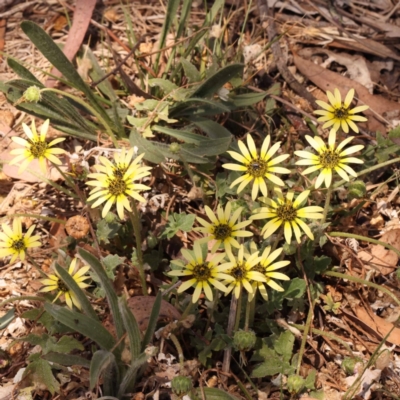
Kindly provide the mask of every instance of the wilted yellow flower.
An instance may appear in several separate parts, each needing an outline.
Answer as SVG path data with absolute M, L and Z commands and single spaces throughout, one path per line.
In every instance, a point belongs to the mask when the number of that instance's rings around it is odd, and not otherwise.
M 306 175 L 318 170 L 322 169 L 315 183 L 315 188 L 319 188 L 324 181 L 326 188 L 331 187 L 333 172 L 337 172 L 343 180 L 349 181 L 349 174 L 357 178 L 356 172 L 351 167 L 345 164 L 352 163 L 362 164 L 364 162 L 358 158 L 348 157 L 349 155 L 357 152 L 363 149 L 364 145 L 356 145 L 343 150 L 343 148 L 355 137 L 348 137 L 335 148 L 336 136 L 336 131 L 330 130 L 328 141 L 328 147 L 320 137 L 316 136 L 313 138 L 307 135 L 305 137 L 309 144 L 317 151 L 318 155 L 305 151 L 295 151 L 296 155 L 305 159 L 295 162 L 296 165 L 312 165 L 301 173 Z
M 18 258 L 24 261 L 27 249 L 41 246 L 41 243 L 39 241 L 40 237 L 36 235 L 37 236 L 31 236 L 35 228 L 35 225 L 32 225 L 24 235 L 22 232 L 22 226 L 21 221 L 18 217 L 13 220 L 13 228 L 11 229 L 7 224 L 1 224 L 3 232 L 0 232 L 0 257 L 12 256 L 10 263 L 12 263 Z
M 349 127 L 358 134 L 359 130 L 354 121 L 362 122 L 367 121 L 367 118 L 355 114 L 359 113 L 368 109 L 370 106 L 364 105 L 349 109 L 355 93 L 354 89 L 350 89 L 346 96 L 343 104 L 342 104 L 340 92 L 336 87 L 333 94 L 327 90 L 327 94 L 330 104 L 323 101 L 317 100 L 315 102 L 325 110 L 317 110 L 313 113 L 323 116 L 318 118 L 318 122 L 325 122 L 322 128 L 330 128 L 333 124 L 332 130 L 336 132 L 341 127 L 345 133 L 349 133 Z
M 253 180 L 252 199 L 255 200 L 260 190 L 264 196 L 268 196 L 266 181 L 269 181 L 278 186 L 284 186 L 284 182 L 273 173 L 286 174 L 292 172 L 288 169 L 276 166 L 288 158 L 288 154 L 282 155 L 272 158 L 279 149 L 281 143 L 277 142 L 268 150 L 271 139 L 269 135 L 265 138 L 260 151 L 258 154 L 252 135 L 247 134 L 247 147 L 240 139 L 237 143 L 242 154 L 232 151 L 227 151 L 231 156 L 242 165 L 228 163 L 223 165 L 224 168 L 236 171 L 244 172 L 245 174 L 235 180 L 230 187 L 240 184 L 236 192 L 240 193 Z
M 323 208 L 318 206 L 309 206 L 300 208 L 301 204 L 309 195 L 311 191 L 307 190 L 303 192 L 294 201 L 294 192 L 288 192 L 285 198 L 281 191 L 276 191 L 278 197 L 274 200 L 267 198 L 263 199 L 268 206 L 256 210 L 256 214 L 252 215 L 250 219 L 271 219 L 264 226 L 261 233 L 267 238 L 271 236 L 275 232 L 283 225 L 285 238 L 287 243 L 291 242 L 293 231 L 298 243 L 301 241 L 301 230 L 303 230 L 312 241 L 314 237 L 310 229 L 303 219 L 322 219 Z

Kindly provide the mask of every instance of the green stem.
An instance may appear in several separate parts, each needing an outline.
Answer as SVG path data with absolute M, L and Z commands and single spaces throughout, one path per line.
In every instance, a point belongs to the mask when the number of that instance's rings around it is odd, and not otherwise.
M 184 360 L 183 351 L 178 339 L 177 338 L 175 334 L 171 333 L 170 336 L 171 341 L 173 342 L 178 353 L 179 361 L 181 369 L 181 373 L 184 369 Z
M 228 320 L 227 329 L 226 334 L 231 337 L 235 323 L 238 306 L 238 300 L 234 294 L 232 294 L 229 315 Z M 229 373 L 230 367 L 230 361 L 231 357 L 232 349 L 229 345 L 224 351 L 222 370 L 225 374 Z
M 400 305 L 400 300 L 389 290 L 382 286 L 350 275 L 340 273 L 333 271 L 327 271 L 323 273 L 323 275 L 335 277 L 343 279 L 347 279 L 347 280 L 369 286 L 382 292 L 386 294 L 392 298 L 397 304 L 399 307 Z
M 138 262 L 138 266 L 141 283 L 142 285 L 143 295 L 147 296 L 148 295 L 147 291 L 147 287 L 144 268 L 143 263 L 143 255 L 141 247 L 141 226 L 139 214 L 136 206 L 136 202 L 134 200 L 132 207 L 133 212 L 129 212 L 130 219 L 133 227 L 136 243 L 136 253 Z
M 333 185 L 331 184 L 328 189 L 326 195 L 325 203 L 324 207 L 323 214 L 321 221 L 321 225 L 323 225 L 326 221 L 327 216 L 332 195 L 333 189 Z
M 239 329 L 241 314 L 243 299 L 243 289 L 241 286 L 241 290 L 237 305 L 236 315 L 235 318 L 234 331 L 236 331 Z
M 283 236 L 284 229 L 283 226 L 281 226 L 278 231 L 277 236 L 273 244 L 272 243 L 271 252 L 272 252 L 276 249 L 279 243 Z
M 245 318 L 244 330 L 247 331 L 249 330 L 250 315 L 251 311 L 251 304 L 255 298 L 257 296 L 253 296 L 253 298 L 251 301 L 247 301 L 246 303 Z
M 400 251 L 396 248 L 389 244 L 378 240 L 369 238 L 364 236 L 356 235 L 351 233 L 337 232 L 331 232 L 330 231 L 329 236 L 336 237 L 355 238 L 353 239 L 364 241 L 383 246 L 384 247 L 395 252 L 399 257 L 400 259 Z
M 303 335 L 299 352 L 298 360 L 297 365 L 297 374 L 300 375 L 300 371 L 302 360 L 305 350 L 306 343 L 307 341 L 307 337 L 311 328 L 311 326 L 312 318 L 314 314 L 314 309 L 315 301 L 314 299 L 311 305 L 310 303 L 310 306 L 306 322 L 304 329 Z
M 46 89 L 41 89 L 41 92 L 50 91 L 48 92 L 53 92 L 62 96 L 67 97 L 78 103 L 91 112 L 100 122 L 103 126 L 107 132 L 107 133 L 111 139 L 115 147 L 115 148 L 119 148 L 117 140 L 113 132 L 104 119 L 95 109 L 78 97 L 66 92 L 57 89 L 51 88 L 44 88 Z
M 194 304 L 192 301 L 190 301 L 183 313 L 180 320 L 183 320 L 190 315 L 195 306 L 195 302 Z

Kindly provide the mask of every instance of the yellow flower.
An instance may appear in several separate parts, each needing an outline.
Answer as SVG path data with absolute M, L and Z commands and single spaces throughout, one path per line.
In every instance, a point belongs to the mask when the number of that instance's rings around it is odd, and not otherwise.
M 47 292 L 55 290 L 58 290 L 58 292 L 53 302 L 54 302 L 62 295 L 64 295 L 66 303 L 71 310 L 74 304 L 78 309 L 81 309 L 81 305 L 79 301 L 75 295 L 65 284 L 60 277 L 56 274 L 50 274 L 47 279 L 44 279 L 40 281 L 45 286 L 40 289 L 40 292 Z M 84 275 L 90 270 L 90 266 L 84 266 L 77 270 L 76 274 L 73 274 L 76 268 L 77 258 L 74 258 L 71 263 L 68 272 L 77 284 L 82 289 L 86 288 L 91 285 L 83 282 L 91 277 Z
M 356 172 L 346 164 L 351 163 L 363 164 L 362 160 L 348 156 L 363 149 L 364 145 L 356 145 L 343 150 L 343 148 L 355 137 L 348 137 L 335 148 L 336 136 L 336 131 L 330 130 L 328 141 L 328 147 L 320 137 L 316 136 L 313 138 L 307 135 L 305 137 L 309 144 L 317 151 L 318 155 L 305 151 L 295 151 L 296 155 L 305 159 L 295 162 L 296 165 L 312 165 L 301 173 L 305 175 L 321 169 L 322 170 L 315 183 L 315 188 L 319 188 L 324 181 L 327 188 L 332 184 L 332 176 L 334 171 L 338 173 L 342 179 L 349 181 L 349 174 L 357 178 Z
M 225 253 L 215 254 L 211 260 L 206 261 L 207 257 L 203 255 L 202 251 L 199 240 L 194 243 L 194 254 L 186 249 L 182 249 L 182 254 L 189 263 L 185 265 L 179 260 L 171 262 L 181 268 L 181 270 L 173 270 L 168 273 L 171 276 L 190 276 L 190 279 L 182 283 L 178 290 L 178 294 L 188 289 L 193 286 L 195 286 L 194 294 L 192 299 L 193 303 L 197 302 L 202 292 L 204 292 L 206 297 L 209 301 L 213 301 L 213 293 L 210 284 L 225 293 L 227 291 L 227 287 L 219 281 L 222 279 L 227 280 L 231 279 L 229 275 L 222 273 L 230 267 L 228 266 L 223 267 L 218 265 L 225 256 Z
M 300 207 L 303 202 L 309 196 L 310 190 L 303 191 L 294 201 L 294 193 L 290 192 L 284 197 L 281 191 L 275 191 L 278 195 L 276 201 L 268 198 L 264 199 L 267 206 L 256 210 L 256 214 L 252 215 L 250 219 L 271 219 L 264 226 L 261 233 L 267 238 L 271 236 L 283 224 L 285 241 L 290 244 L 293 232 L 299 244 L 301 240 L 301 228 L 312 241 L 314 237 L 310 229 L 303 219 L 318 219 L 322 218 L 323 208 L 318 206 Z
M 22 226 L 21 221 L 18 217 L 13 220 L 13 226 L 12 230 L 7 224 L 2 224 L 2 228 L 3 232 L 0 232 L 0 257 L 4 257 L 12 255 L 10 262 L 11 264 L 19 257 L 23 262 L 25 258 L 25 253 L 28 248 L 40 247 L 42 245 L 39 241 L 40 237 L 38 236 L 31 236 L 35 228 L 35 225 L 32 225 L 24 235 L 22 232 Z
M 124 209 L 132 211 L 129 200 L 130 197 L 142 202 L 146 201 L 138 192 L 142 190 L 150 190 L 150 187 L 134 182 L 150 174 L 151 167 L 140 167 L 140 162 L 144 155 L 142 154 L 132 161 L 133 148 L 125 154 L 125 150 L 122 150 L 121 155 L 114 153 L 114 164 L 104 157 L 100 157 L 100 162 L 104 165 L 95 165 L 94 167 L 98 172 L 87 175 L 95 180 L 85 183 L 90 186 L 94 186 L 90 193 L 89 202 L 95 200 L 91 208 L 96 208 L 102 203 L 106 202 L 102 211 L 102 217 L 104 218 L 110 210 L 115 202 L 120 220 L 124 218 Z
M 330 91 L 327 91 L 328 99 L 331 105 L 323 101 L 317 100 L 315 102 L 325 110 L 317 110 L 313 113 L 323 116 L 318 118 L 318 122 L 325 122 L 322 128 L 327 128 L 333 125 L 332 130 L 336 132 L 341 127 L 345 133 L 349 133 L 349 127 L 358 134 L 359 130 L 354 121 L 358 121 L 360 122 L 367 121 L 367 118 L 360 116 L 354 114 L 356 114 L 366 110 L 370 107 L 366 105 L 359 106 L 352 109 L 349 108 L 353 99 L 355 93 L 354 89 L 350 89 L 346 96 L 343 104 L 342 105 L 341 96 L 339 90 L 336 88 L 333 95 Z
M 242 230 L 241 229 L 251 224 L 251 221 L 244 221 L 236 223 L 244 207 L 239 207 L 232 215 L 232 207 L 230 202 L 227 203 L 224 211 L 221 205 L 218 205 L 217 211 L 217 215 L 214 214 L 210 207 L 205 206 L 205 210 L 208 217 L 211 221 L 211 223 L 207 222 L 203 218 L 197 217 L 198 222 L 204 227 L 195 228 L 195 230 L 209 235 L 205 240 L 207 241 L 212 240 L 216 241 L 211 250 L 212 253 L 216 252 L 222 242 L 227 253 L 232 253 L 232 246 L 236 248 L 241 247 L 235 237 L 248 237 L 253 236 L 253 233 Z
M 261 256 L 261 261 L 252 268 L 253 271 L 257 271 L 263 274 L 267 278 L 266 284 L 275 290 L 280 291 L 285 290 L 272 279 L 287 280 L 291 280 L 288 276 L 284 274 L 279 272 L 275 272 L 276 270 L 284 267 L 290 264 L 290 261 L 285 261 L 285 260 L 274 262 L 281 254 L 284 248 L 275 249 L 271 254 L 271 246 L 265 248 Z M 267 289 L 265 283 L 256 281 L 252 283 L 253 293 L 249 294 L 248 300 L 251 301 L 255 295 L 257 290 L 258 289 L 264 299 L 264 300 L 268 301 L 268 296 Z
M 221 265 L 225 272 L 230 275 L 231 279 L 223 282 L 229 284 L 227 294 L 229 294 L 232 290 L 235 297 L 239 298 L 243 286 L 250 294 L 253 293 L 252 281 L 267 282 L 266 277 L 261 273 L 252 269 L 261 261 L 258 251 L 250 255 L 244 252 L 244 246 L 241 245 L 238 252 L 238 256 L 236 258 L 232 253 L 228 253 L 228 255 L 230 262 Z
M 257 150 L 252 136 L 248 133 L 247 138 L 247 147 L 240 139 L 237 143 L 242 154 L 232 151 L 228 151 L 232 158 L 241 163 L 242 165 L 228 163 L 223 165 L 224 168 L 236 171 L 245 172 L 245 174 L 235 180 L 230 187 L 240 184 L 236 193 L 240 193 L 250 182 L 254 181 L 252 191 L 252 199 L 255 200 L 260 190 L 264 196 L 268 196 L 266 181 L 269 180 L 274 184 L 280 186 L 284 186 L 284 182 L 272 173 L 291 173 L 288 169 L 276 166 L 277 164 L 282 162 L 288 158 L 288 154 L 281 155 L 271 159 L 280 148 L 280 142 L 275 143 L 268 151 L 271 139 L 269 135 L 265 138 L 259 153 Z
M 14 149 L 9 153 L 17 156 L 10 161 L 10 165 L 16 164 L 22 162 L 18 172 L 20 173 L 24 171 L 32 160 L 37 159 L 39 160 L 40 167 L 43 173 L 46 173 L 46 159 L 52 163 L 58 165 L 63 164 L 57 156 L 66 152 L 62 149 L 58 148 L 52 148 L 52 146 L 65 140 L 65 138 L 58 138 L 53 140 L 49 143 L 46 142 L 46 136 L 49 126 L 49 120 L 46 120 L 41 127 L 39 136 L 36 129 L 34 120 L 32 120 L 31 129 L 24 122 L 22 125 L 24 131 L 29 140 L 18 137 L 12 137 L 12 141 L 25 147 L 22 149 Z

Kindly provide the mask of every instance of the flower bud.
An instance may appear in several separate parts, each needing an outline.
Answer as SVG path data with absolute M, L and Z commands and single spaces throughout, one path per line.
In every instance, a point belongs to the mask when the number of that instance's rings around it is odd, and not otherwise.
M 235 332 L 233 339 L 233 344 L 236 349 L 240 351 L 248 351 L 255 347 L 257 337 L 254 331 L 246 331 L 240 330 Z
M 178 396 L 182 396 L 186 395 L 192 390 L 193 386 L 192 381 L 189 377 L 185 376 L 177 376 L 172 379 L 171 384 L 171 388 L 173 393 Z
M 108 212 L 105 217 L 104 220 L 105 218 L 106 223 L 111 223 L 115 221 L 116 219 L 116 215 L 114 213 L 110 212 Z
M 361 361 L 361 359 L 357 357 L 355 358 L 345 357 L 342 362 L 341 367 L 346 374 L 349 375 L 353 375 L 355 372 L 355 365 Z
M 305 382 L 303 378 L 301 376 L 297 375 L 290 375 L 287 380 L 287 387 L 290 393 L 297 394 L 301 392 L 304 388 L 305 386 Z
M 178 154 L 180 152 L 181 148 L 181 147 L 179 143 L 174 142 L 170 144 L 169 148 L 170 152 L 174 154 Z
M 349 185 L 348 192 L 347 196 L 349 200 L 355 199 L 359 199 L 364 197 L 367 191 L 366 186 L 364 182 L 360 180 L 356 180 Z
M 41 92 L 39 87 L 35 86 L 30 86 L 28 89 L 27 88 L 23 94 L 23 97 L 26 102 L 31 102 L 36 103 L 40 101 L 41 99 Z

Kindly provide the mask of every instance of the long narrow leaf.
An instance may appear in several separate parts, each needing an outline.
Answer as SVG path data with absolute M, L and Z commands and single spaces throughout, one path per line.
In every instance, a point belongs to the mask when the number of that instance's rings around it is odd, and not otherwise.
M 105 292 L 110 308 L 114 322 L 118 339 L 122 337 L 124 333 L 124 328 L 121 315 L 119 311 L 118 303 L 118 299 L 114 289 L 111 282 L 106 273 L 104 268 L 100 262 L 90 253 L 80 248 L 78 252 L 85 262 L 93 269 L 100 281 L 101 285 Z
M 100 377 L 102 373 L 114 360 L 115 363 L 115 358 L 114 354 L 108 351 L 102 350 L 97 350 L 93 355 L 90 365 L 89 378 L 90 376 L 90 390 L 93 390 Z
M 142 341 L 142 351 L 144 351 L 146 347 L 150 342 L 152 338 L 155 331 L 156 326 L 160 311 L 162 298 L 161 292 L 159 291 L 156 297 L 150 316 L 148 326 L 146 332 Z
M 84 93 L 92 106 L 102 117 L 111 128 L 114 128 L 114 124 L 108 116 L 101 104 L 100 105 L 90 88 L 83 80 L 72 64 L 53 40 L 41 27 L 31 21 L 24 21 L 20 24 L 22 29 L 32 42 L 39 50 L 65 77 L 69 82 Z
M 90 361 L 82 357 L 75 355 L 58 353 L 54 352 L 52 352 L 45 355 L 42 355 L 42 358 L 48 361 L 65 366 L 70 366 L 77 365 L 82 366 L 86 368 L 90 368 Z
M 141 349 L 141 333 L 139 327 L 135 318 L 133 314 L 129 308 L 125 299 L 121 297 L 119 300 L 119 306 L 122 317 L 129 340 L 130 346 L 131 357 L 132 363 L 136 360 L 140 353 Z
M 129 389 L 133 386 L 136 376 L 138 369 L 146 362 L 149 357 L 146 353 L 142 353 L 132 364 L 126 373 L 120 385 L 117 397 L 122 398 L 124 394 L 126 394 L 128 390 Z
M 101 324 L 101 323 L 83 314 L 67 309 L 64 305 L 64 307 L 49 303 L 45 303 L 44 308 L 53 318 L 70 328 L 78 332 L 94 341 L 102 348 L 106 350 L 110 350 L 115 346 L 115 341 L 113 337 Z
M 98 317 L 90 302 L 82 289 L 78 285 L 69 273 L 62 267 L 57 263 L 55 265 L 55 270 L 67 286 L 75 295 L 81 306 L 84 313 L 95 320 L 98 320 Z

